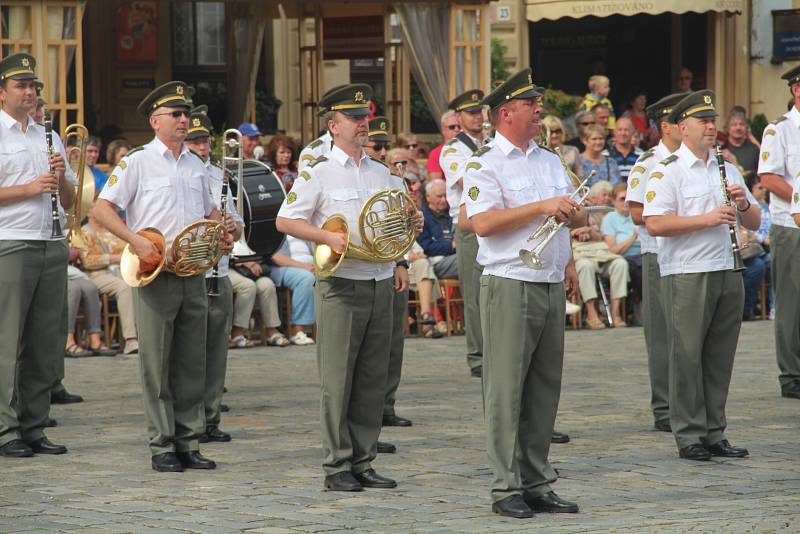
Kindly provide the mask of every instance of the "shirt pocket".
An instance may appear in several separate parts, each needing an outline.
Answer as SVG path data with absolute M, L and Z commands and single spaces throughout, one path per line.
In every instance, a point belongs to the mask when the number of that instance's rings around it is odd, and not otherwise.
M 361 206 L 359 200 L 358 190 L 350 188 L 340 188 L 338 189 L 333 189 L 329 191 L 329 196 L 332 202 L 332 208 L 334 213 L 339 213 L 345 216 L 348 222 L 351 226 L 351 232 L 354 230 L 352 226 L 357 224 Z
M 150 176 L 142 178 L 141 185 L 142 195 L 146 203 L 148 211 L 152 210 L 169 209 L 173 207 L 174 199 L 173 187 L 168 176 Z
M 30 158 L 24 145 L 20 143 L 7 143 L 5 144 L 0 144 L 0 169 L 3 175 L 9 175 L 23 173 L 26 167 L 26 163 Z
M 683 194 L 686 210 L 682 215 L 699 215 L 708 212 L 717 207 L 717 200 L 712 194 L 712 190 L 709 184 L 704 183 L 686 185 L 683 189 Z
M 506 179 L 504 185 L 504 194 L 506 197 L 506 204 L 510 207 L 516 207 L 541 200 L 541 195 L 536 185 L 528 177 L 512 177 Z

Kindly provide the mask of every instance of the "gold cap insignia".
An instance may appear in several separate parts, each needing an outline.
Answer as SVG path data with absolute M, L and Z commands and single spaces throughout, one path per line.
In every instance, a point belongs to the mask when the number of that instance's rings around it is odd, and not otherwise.
M 363 102 L 364 100 L 364 95 L 362 91 L 358 91 L 355 93 L 354 100 L 356 102 Z
M 382 130 L 386 130 L 387 127 L 386 122 L 381 122 L 380 125 L 380 129 Z
M 180 85 L 176 87 L 176 92 L 178 95 L 182 95 L 184 94 L 184 90 L 183 86 L 180 86 Z
M 476 101 L 476 103 L 479 99 L 479 97 L 478 93 L 473 93 L 471 97 L 472 99 L 472 101 Z
M 22 66 L 27 67 L 31 66 L 28 58 L 22 58 L 21 61 Z
M 712 104 L 712 100 L 711 96 L 707 95 L 706 94 L 703 98 L 705 104 Z
M 646 199 L 648 203 L 653 201 L 652 200 L 656 197 L 656 192 L 654 191 L 648 191 L 646 195 Z
M 286 198 L 286 202 L 288 206 L 289 205 L 296 201 L 297 197 L 297 195 L 294 191 L 290 191 L 292 192 L 289 192 Z
M 762 153 L 762 160 L 766 162 L 769 157 L 769 153 L 770 152 L 766 151 Z
M 527 78 L 528 80 L 528 84 L 533 84 L 532 77 L 531 73 L 529 73 Z
M 193 118 L 192 125 L 194 127 L 200 127 L 201 123 L 201 122 L 199 118 L 195 118 L 194 120 Z
M 479 195 L 479 188 L 476 186 L 472 186 L 468 191 L 468 195 L 469 197 L 473 202 L 476 201 Z
M 630 183 L 631 188 L 635 189 L 639 184 L 640 182 L 641 181 L 637 178 L 633 178 Z

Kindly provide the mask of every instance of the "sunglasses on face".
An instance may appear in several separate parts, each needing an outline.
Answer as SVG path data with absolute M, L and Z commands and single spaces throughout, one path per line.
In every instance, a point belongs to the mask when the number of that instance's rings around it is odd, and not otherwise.
M 595 122 L 593 121 L 579 121 L 578 124 L 582 126 L 586 126 L 595 124 Z
M 383 144 L 379 143 L 376 143 L 370 146 L 371 149 L 377 151 L 389 150 L 391 146 L 387 143 Z
M 161 113 L 153 116 L 170 116 L 176 119 L 180 118 L 182 114 L 183 116 L 189 118 L 190 114 L 189 110 L 176 110 L 176 111 Z
M 416 143 L 411 143 L 413 144 L 409 144 L 405 145 L 405 148 L 410 150 L 415 149 L 417 148 L 418 144 Z
M 460 125 L 456 124 L 453 124 L 446 127 L 450 130 L 452 130 L 461 129 Z
M 561 129 L 553 129 L 552 131 L 551 129 L 551 134 L 562 134 L 563 132 L 563 130 Z

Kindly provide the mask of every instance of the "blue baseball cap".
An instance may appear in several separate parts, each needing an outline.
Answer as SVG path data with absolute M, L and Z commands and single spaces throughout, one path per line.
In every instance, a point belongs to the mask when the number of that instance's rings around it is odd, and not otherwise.
M 256 124 L 252 123 L 242 123 L 238 129 L 242 135 L 246 136 L 253 137 L 261 136 L 262 134 Z

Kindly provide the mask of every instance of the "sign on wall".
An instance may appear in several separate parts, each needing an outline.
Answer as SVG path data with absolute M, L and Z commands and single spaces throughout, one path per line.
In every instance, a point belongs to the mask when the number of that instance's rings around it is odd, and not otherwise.
M 156 1 L 141 1 L 119 0 L 117 10 L 117 31 L 116 38 L 117 60 L 121 62 L 134 63 L 156 63 L 158 59 L 158 28 L 157 24 L 158 6 Z
M 785 60 L 800 59 L 800 9 L 793 9 L 789 10 L 772 10 L 773 22 L 773 61 L 779 62 Z

